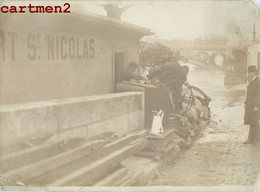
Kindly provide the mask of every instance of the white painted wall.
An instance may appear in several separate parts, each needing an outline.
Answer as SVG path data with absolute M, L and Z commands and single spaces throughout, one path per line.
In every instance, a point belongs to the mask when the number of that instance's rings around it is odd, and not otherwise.
M 66 98 L 105 94 L 114 92 L 114 72 L 113 55 L 116 50 L 125 52 L 126 56 L 126 64 L 130 61 L 139 61 L 138 44 L 138 38 L 130 39 L 126 36 L 120 37 L 116 35 L 112 36 L 100 31 L 89 30 L 87 26 L 83 27 L 84 21 L 79 22 L 75 18 L 68 22 L 64 20 L 64 26 L 60 22 L 64 19 L 59 17 L 50 17 L 53 19 L 48 20 L 49 17 L 36 15 L 41 19 L 36 19 L 32 16 L 25 16 L 18 19 L 13 13 L 11 23 L 0 19 L 0 37 L 0 104 L 12 104 L 55 99 L 62 99 Z M 96 23 L 96 27 L 100 27 Z

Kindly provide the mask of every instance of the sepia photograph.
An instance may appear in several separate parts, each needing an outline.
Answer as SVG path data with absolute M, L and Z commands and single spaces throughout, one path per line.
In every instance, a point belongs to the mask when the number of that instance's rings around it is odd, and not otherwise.
M 66 192 L 80 191 L 103 192 L 129 191 L 202 192 L 260 192 L 260 6 L 260 0 L 71 0 L 0 0 L 0 191 L 9 192 L 27 191 Z

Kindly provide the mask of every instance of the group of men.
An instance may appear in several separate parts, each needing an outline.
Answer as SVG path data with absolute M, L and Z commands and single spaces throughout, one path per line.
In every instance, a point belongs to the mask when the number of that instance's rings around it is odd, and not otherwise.
M 169 87 L 172 93 L 173 99 L 174 97 L 175 112 L 179 112 L 182 108 L 182 98 L 181 94 L 182 90 L 182 86 L 186 80 L 187 74 L 190 69 L 186 66 L 181 66 L 177 61 L 177 60 L 169 56 L 162 56 L 158 65 L 152 70 L 148 76 L 150 79 L 152 84 L 156 86 L 165 86 Z M 247 72 L 248 74 L 248 83 L 245 104 L 244 124 L 250 126 L 249 130 L 248 139 L 243 144 L 248 144 L 253 143 L 260 140 L 260 127 L 259 123 L 260 117 L 260 81 L 257 70 L 256 66 L 250 65 Z M 136 69 L 138 68 L 138 64 L 134 62 L 130 62 L 128 67 L 121 73 L 121 81 L 129 81 L 132 79 L 140 80 L 143 78 L 140 74 L 136 73 Z
M 182 108 L 182 86 L 186 80 L 186 77 L 189 70 L 188 66 L 184 66 L 182 67 L 178 62 L 176 58 L 171 56 L 166 55 L 162 55 L 164 56 L 161 56 L 159 61 L 149 73 L 148 77 L 153 85 L 158 86 L 166 86 L 170 88 L 172 95 L 171 95 L 173 99 L 174 111 L 178 113 Z M 136 73 L 136 70 L 138 66 L 136 62 L 129 62 L 128 67 L 124 69 L 121 73 L 120 81 L 130 81 L 131 79 L 140 80 L 143 78 L 140 74 Z

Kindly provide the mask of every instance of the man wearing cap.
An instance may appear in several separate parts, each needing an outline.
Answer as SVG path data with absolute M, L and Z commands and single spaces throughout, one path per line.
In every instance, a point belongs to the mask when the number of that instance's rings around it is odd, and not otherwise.
M 136 72 L 137 67 L 138 69 L 138 64 L 136 62 L 132 61 L 130 63 L 129 61 L 127 68 L 124 68 L 121 72 L 119 76 L 119 80 L 118 82 L 126 81 L 130 82 L 132 80 L 130 79 L 141 80 L 143 77 L 141 75 Z
M 260 106 L 260 80 L 258 76 L 256 66 L 248 66 L 248 81 L 247 92 L 246 96 L 245 107 L 244 124 L 246 125 L 250 125 L 249 133 L 247 141 L 243 144 L 248 144 L 253 142 L 259 139 L 258 137 L 257 139 L 259 132 L 259 126 Z

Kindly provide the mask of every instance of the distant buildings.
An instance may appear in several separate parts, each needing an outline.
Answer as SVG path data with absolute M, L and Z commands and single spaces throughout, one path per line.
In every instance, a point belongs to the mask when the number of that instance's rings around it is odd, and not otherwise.
M 194 49 L 198 50 L 202 50 L 215 49 L 218 47 L 222 48 L 227 46 L 228 42 L 226 37 L 222 36 L 211 36 L 213 37 L 208 36 L 204 36 L 202 37 L 191 39 L 175 39 L 169 40 L 161 39 L 157 41 L 159 41 L 173 49 L 190 50 L 194 50 Z M 151 37 L 148 38 L 150 38 L 149 41 L 151 41 Z

